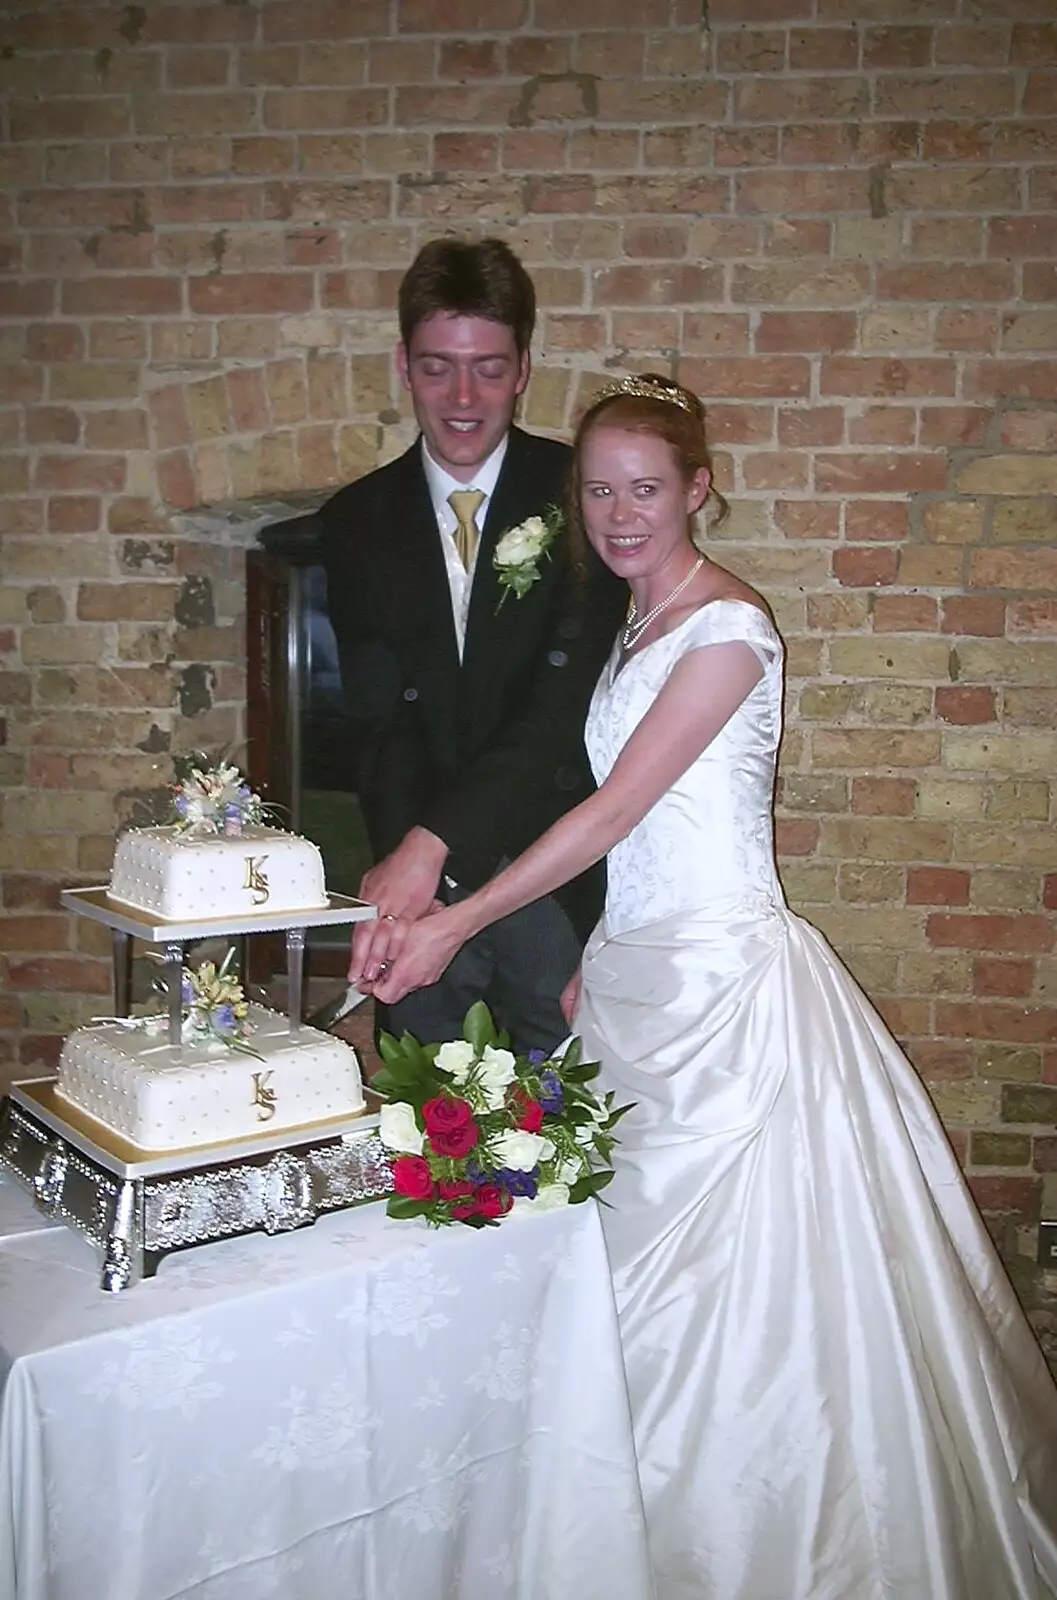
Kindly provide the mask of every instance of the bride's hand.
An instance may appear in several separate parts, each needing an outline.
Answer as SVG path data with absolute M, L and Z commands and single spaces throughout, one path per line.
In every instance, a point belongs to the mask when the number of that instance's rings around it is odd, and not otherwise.
M 562 992 L 559 1003 L 562 1014 L 566 1022 L 572 1027 L 580 1005 L 582 986 L 582 967 L 578 967 Z
M 371 983 L 371 993 L 384 1004 L 395 1004 L 412 991 L 435 983 L 446 969 L 464 941 L 450 908 L 443 908 L 408 926 L 392 963 Z

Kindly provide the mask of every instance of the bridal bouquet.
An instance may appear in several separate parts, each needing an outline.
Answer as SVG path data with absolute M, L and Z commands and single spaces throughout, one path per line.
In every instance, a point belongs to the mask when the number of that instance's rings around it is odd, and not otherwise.
M 604 1188 L 612 1178 L 613 1127 L 629 1107 L 613 1108 L 611 1094 L 601 1096 L 588 1087 L 598 1075 L 598 1064 L 582 1063 L 579 1040 L 573 1039 L 560 1057 L 546 1059 L 541 1051 L 518 1057 L 509 1050 L 506 1035 L 498 1033 L 486 1006 L 479 1002 L 467 1013 L 461 1040 L 423 1045 L 407 1032 L 398 1040 L 384 1033 L 379 1041 L 384 1067 L 372 1078 L 371 1087 L 386 1097 L 380 1116 L 379 1138 L 391 1153 L 394 1191 L 387 1204 L 388 1215 L 399 1218 L 424 1217 L 435 1226 L 458 1222 L 484 1227 L 514 1210 L 548 1210 L 582 1202 Z

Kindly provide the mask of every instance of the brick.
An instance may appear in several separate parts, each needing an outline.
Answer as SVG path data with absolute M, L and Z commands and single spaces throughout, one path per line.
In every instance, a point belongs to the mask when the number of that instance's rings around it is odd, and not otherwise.
M 388 91 L 380 88 L 357 89 L 307 89 L 273 90 L 265 94 L 263 102 L 263 127 L 280 131 L 321 128 L 346 130 L 379 126 L 388 122 Z
M 121 456 L 80 452 L 72 455 L 44 454 L 37 458 L 34 476 L 35 486 L 46 491 L 95 491 L 101 493 L 121 492 L 125 485 L 128 462 Z
M 1023 398 L 1049 400 L 1053 395 L 1053 361 L 1032 360 L 984 361 L 967 364 L 963 381 L 965 398 L 970 399 Z
M 1009 27 L 1003 23 L 973 25 L 955 24 L 938 27 L 935 32 L 934 59 L 938 65 L 995 67 L 1006 63 L 1009 59 L 1010 45 Z
M 745 398 L 806 398 L 810 391 L 810 365 L 804 358 L 795 356 L 746 358 L 686 359 L 680 366 L 680 379 L 700 394 Z
M 896 551 L 888 547 L 875 546 L 871 547 L 844 547 L 833 552 L 832 567 L 834 577 L 844 586 L 870 588 L 895 582 L 898 564 Z
M 867 269 L 857 264 L 806 266 L 802 263 L 784 263 L 761 266 L 736 266 L 734 273 L 731 296 L 735 302 L 744 301 L 754 305 L 791 305 L 805 308 L 855 305 L 866 301 L 869 291 L 869 277 Z
M 877 494 L 937 490 L 946 487 L 946 464 L 940 456 L 909 452 L 898 454 L 818 454 L 815 464 L 815 484 L 818 491 L 824 493 L 856 493 Z
M 1004 315 L 1002 330 L 1002 351 L 1057 351 L 1057 311 L 1035 311 Z
M 189 285 L 189 301 L 192 312 L 201 315 L 216 316 L 307 311 L 312 304 L 313 290 L 311 277 L 306 273 L 289 272 L 285 273 L 242 273 L 193 278 Z
M 836 212 L 865 208 L 868 203 L 868 178 L 866 173 L 808 171 L 798 171 L 784 168 L 780 171 L 741 173 L 735 180 L 735 209 L 740 213 L 765 212 L 783 216 L 801 213 Z
M 1001 301 L 1010 298 L 1014 292 L 1014 280 L 1011 268 L 998 262 L 975 264 L 938 262 L 927 264 L 904 264 L 879 267 L 877 279 L 878 294 L 883 299 L 919 301 L 939 301 L 946 305 L 959 301 Z
M 778 438 L 780 444 L 800 449 L 821 446 L 832 446 L 841 443 L 845 417 L 839 407 L 811 407 L 803 409 L 782 409 L 778 415 Z M 783 526 L 787 537 L 791 536 L 788 527 Z M 810 536 L 824 536 L 817 533 Z
M 601 215 L 616 214 L 622 219 L 630 213 L 660 213 L 681 216 L 687 212 L 722 213 L 729 211 L 729 180 L 725 177 L 712 177 L 708 175 L 675 175 L 657 173 L 640 176 L 601 178 L 594 190 L 596 208 Z M 575 180 L 583 186 L 590 180 L 583 176 L 569 175 L 571 181 Z
M 62 312 L 74 316 L 117 314 L 125 316 L 147 316 L 180 312 L 182 308 L 182 287 L 178 279 L 158 276 L 135 276 L 125 275 L 73 281 L 62 284 Z
M 76 957 L 49 956 L 26 961 L 8 960 L 8 982 L 13 990 L 43 990 L 71 994 L 109 994 L 112 986 L 112 977 L 109 965 L 105 962 Z
M 919 443 L 924 447 L 951 446 L 979 446 L 985 441 L 991 413 L 983 408 L 951 406 L 924 407 L 921 413 L 919 431 Z
M 709 439 L 713 447 L 720 445 L 770 443 L 774 436 L 774 413 L 772 407 L 741 404 L 733 405 L 712 404 L 707 407 L 706 425 Z
M 782 501 L 778 500 L 774 506 L 774 522 L 786 539 L 840 539 L 840 508 L 825 501 Z
M 592 300 L 598 306 L 695 304 L 720 298 L 722 293 L 722 274 L 716 269 L 670 263 L 652 265 L 643 264 L 602 268 L 593 275 Z
M 736 84 L 734 104 L 735 120 L 753 122 L 788 122 L 805 123 L 828 120 L 844 122 L 870 114 L 870 90 L 868 80 L 859 76 L 835 76 L 772 79 L 763 77 L 746 79 Z
M 986 549 L 972 552 L 970 566 L 970 583 L 978 587 L 1020 590 L 1052 590 L 1057 588 L 1057 549 Z
M 787 313 L 763 312 L 755 333 L 755 350 L 762 352 L 810 351 L 832 351 L 853 348 L 857 329 L 857 318 L 851 312 Z
M 931 730 L 904 730 L 844 729 L 840 730 L 818 730 L 811 735 L 813 760 L 816 768 L 862 770 L 877 766 L 914 768 L 932 766 L 940 755 L 940 736 Z M 923 830 L 921 840 L 923 845 L 929 830 Z
M 69 919 L 64 915 L 51 915 L 44 913 L 0 917 L 0 949 L 18 952 L 64 950 L 69 946 Z
M 982 166 L 960 169 L 898 169 L 892 172 L 887 183 L 888 204 L 892 210 L 921 211 L 934 210 L 1007 212 L 1016 206 L 1020 183 L 1019 172 L 1013 167 Z M 961 80 L 953 79 L 951 85 L 959 85 Z
M 78 413 L 72 409 L 60 407 L 39 407 L 27 409 L 25 415 L 26 443 L 78 444 L 81 437 L 81 422 Z
M 789 33 L 789 66 L 796 71 L 852 71 L 859 65 L 859 33 L 854 27 L 793 27 Z
M 1006 602 L 999 596 L 962 595 L 945 597 L 942 602 L 942 632 L 947 633 L 1001 638 L 1005 635 L 1006 615 Z
M 887 396 L 920 395 L 931 397 L 954 395 L 956 382 L 956 369 L 954 363 L 947 360 L 841 356 L 823 357 L 820 372 L 820 394 L 825 395 L 868 395 Z
M 995 692 L 989 689 L 965 686 L 939 686 L 936 690 L 935 712 L 939 719 L 950 724 L 967 726 L 995 722 L 997 713 Z
M 101 502 L 95 495 L 61 495 L 50 498 L 47 504 L 47 531 L 54 533 L 91 533 L 99 529 L 101 517 Z
M 1057 1120 L 1057 1089 L 1041 1085 L 1007 1084 L 1002 1087 L 1002 1121 L 1010 1123 L 1028 1123 L 1043 1124 L 1051 1127 Z
M 860 415 L 848 415 L 848 443 L 855 445 L 884 445 L 903 446 L 913 444 L 917 428 L 917 415 L 912 407 L 897 407 L 889 405 L 879 405 L 865 408 Z
M 921 595 L 879 594 L 873 597 L 873 625 L 875 633 L 890 632 L 900 633 L 913 632 L 935 632 L 939 611 L 934 597 Z
M 959 488 L 969 492 L 1018 495 L 1051 494 L 1057 493 L 1057 462 L 1045 455 L 1010 454 L 1000 456 L 980 456 L 970 460 L 960 467 L 957 475 Z

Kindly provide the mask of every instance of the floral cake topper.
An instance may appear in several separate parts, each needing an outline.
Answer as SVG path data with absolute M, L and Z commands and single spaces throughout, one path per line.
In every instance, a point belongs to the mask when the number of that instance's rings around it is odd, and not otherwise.
M 175 826 L 178 832 L 238 837 L 247 825 L 262 823 L 265 819 L 265 804 L 244 780 L 238 767 L 222 760 L 211 766 L 196 763 L 204 758 L 198 758 L 172 787 Z
M 241 984 L 230 969 L 235 955 L 234 947 L 230 947 L 219 969 L 213 961 L 205 961 L 196 968 L 183 967 L 181 984 L 182 1016 L 181 1043 L 186 1045 L 222 1047 L 263 1059 L 249 1042 L 254 1028 L 248 1019 L 248 1007 Z M 167 1013 L 151 1013 L 137 1016 L 93 1018 L 96 1023 L 116 1024 L 133 1031 L 142 1031 L 152 1036 L 162 1036 L 169 1027 Z M 165 980 L 156 980 L 154 987 L 163 996 L 168 995 Z
M 548 507 L 542 516 L 532 516 L 509 530 L 500 537 L 493 555 L 493 563 L 502 591 L 499 603 L 500 608 L 511 591 L 520 600 L 540 578 L 540 561 L 549 558 L 550 549 L 562 529 L 563 519 L 560 509 L 553 505 Z

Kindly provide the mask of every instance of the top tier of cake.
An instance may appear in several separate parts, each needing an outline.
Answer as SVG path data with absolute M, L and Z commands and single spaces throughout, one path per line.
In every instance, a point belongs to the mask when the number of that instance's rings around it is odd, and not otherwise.
M 113 899 L 168 921 L 196 921 L 258 913 L 280 913 L 325 908 L 328 903 L 322 858 L 318 847 L 307 839 L 258 824 L 246 824 L 237 836 L 198 835 L 167 827 L 132 829 L 118 837 L 108 894 Z

